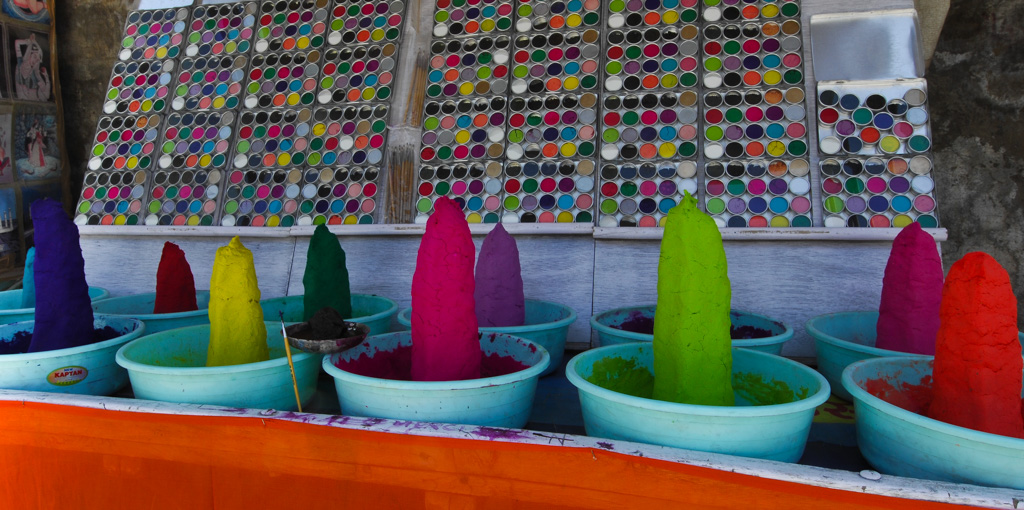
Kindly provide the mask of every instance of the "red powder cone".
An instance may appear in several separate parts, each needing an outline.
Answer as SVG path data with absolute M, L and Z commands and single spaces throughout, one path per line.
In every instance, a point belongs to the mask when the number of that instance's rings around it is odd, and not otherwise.
M 183 252 L 176 244 L 165 242 L 157 274 L 156 299 L 153 313 L 174 313 L 197 310 L 196 292 L 193 274 Z
M 966 255 L 950 269 L 943 288 L 933 376 L 935 393 L 927 414 L 931 418 L 970 429 L 1011 437 L 1024 438 L 1024 415 L 1021 408 L 1022 371 L 1023 365 L 1017 327 L 1017 304 L 1007 272 L 989 254 L 974 252 Z

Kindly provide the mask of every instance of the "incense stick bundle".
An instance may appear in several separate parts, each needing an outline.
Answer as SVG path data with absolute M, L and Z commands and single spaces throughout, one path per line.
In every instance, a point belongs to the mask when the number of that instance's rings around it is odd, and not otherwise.
M 412 147 L 405 146 L 396 148 L 389 154 L 388 161 L 387 186 L 388 205 L 386 209 L 385 222 L 389 224 L 402 223 L 410 223 L 413 219 L 415 172 L 414 159 L 416 155 Z

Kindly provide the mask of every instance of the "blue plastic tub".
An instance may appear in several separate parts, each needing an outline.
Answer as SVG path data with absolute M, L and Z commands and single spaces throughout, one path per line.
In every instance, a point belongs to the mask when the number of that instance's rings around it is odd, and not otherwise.
M 209 343 L 210 325 L 201 325 L 165 331 L 137 339 L 122 347 L 117 353 L 116 362 L 127 369 L 136 398 L 169 402 L 219 405 L 231 407 L 288 410 L 297 410 L 292 381 L 281 333 L 280 322 L 266 322 L 270 360 L 261 362 L 227 366 L 205 367 Z M 301 398 L 304 403 L 314 396 L 321 356 L 293 350 L 292 357 Z
M 349 321 L 365 324 L 370 328 L 370 334 L 375 335 L 387 333 L 391 330 L 391 321 L 398 311 L 398 306 L 396 302 L 388 298 L 380 296 L 363 294 L 351 294 L 352 310 L 354 317 L 345 319 Z M 303 311 L 304 313 L 303 295 L 296 295 L 268 299 L 259 301 L 266 321 L 278 321 L 280 312 L 284 312 L 284 321 L 289 324 L 303 321 Z
M 865 458 L 879 471 L 894 475 L 1024 490 L 1024 440 L 977 431 L 945 423 L 890 404 L 865 390 L 866 381 L 882 379 L 898 387 L 903 384 L 918 385 L 927 377 L 926 387 L 931 385 L 933 359 L 901 357 L 897 358 L 878 358 L 859 361 L 847 367 L 842 376 L 842 383 L 854 399 L 858 445 Z
M 875 311 L 861 311 L 826 314 L 814 317 L 806 322 L 805 329 L 815 341 L 818 371 L 822 373 L 832 386 L 832 393 L 850 402 L 852 398 L 842 384 L 842 375 L 845 368 L 856 361 L 880 357 L 932 357 L 922 355 L 876 348 L 876 325 L 879 313 Z
M 338 360 L 355 360 L 365 355 L 371 358 L 393 354 L 399 346 L 412 346 L 411 332 L 397 332 L 367 338 L 361 345 L 353 349 L 324 358 L 323 365 L 326 372 L 335 378 L 335 383 L 342 412 L 346 415 L 487 426 L 520 428 L 528 422 L 539 376 L 550 365 L 550 357 L 544 348 L 523 339 L 500 333 L 484 333 L 480 340 L 483 353 L 510 356 L 529 367 L 518 372 L 499 376 L 459 381 L 405 381 L 362 376 L 338 368 L 335 364 Z
M 22 294 L 22 289 L 0 292 L 0 324 L 5 324 L 33 320 L 35 311 L 34 307 L 26 308 L 21 308 Z M 90 297 L 93 302 L 104 299 L 109 297 L 109 292 L 105 289 L 98 287 L 89 287 L 88 292 Z
M 549 366 L 541 375 L 545 376 L 551 374 L 560 367 L 563 356 L 569 328 L 575 321 L 577 316 L 574 310 L 567 306 L 552 302 L 537 300 L 525 300 L 525 324 L 521 326 L 507 327 L 482 327 L 478 329 L 482 332 L 495 333 L 502 333 L 526 339 L 543 347 L 550 354 L 551 362 Z M 411 326 L 411 308 L 406 308 L 398 315 L 398 323 L 407 331 Z
M 653 320 L 656 309 L 656 305 L 645 305 L 612 309 L 592 316 L 590 321 L 592 329 L 598 333 L 598 345 L 603 346 L 635 342 L 653 342 L 653 335 L 624 330 L 616 327 L 632 319 L 639 318 Z M 732 347 L 740 347 L 776 355 L 781 355 L 784 343 L 792 338 L 794 333 L 785 323 L 770 318 L 766 316 L 738 310 L 730 310 L 730 318 L 733 328 L 751 327 L 769 332 L 770 336 L 759 338 L 733 338 Z
M 585 380 L 592 375 L 595 363 L 603 359 L 618 358 L 635 363 L 636 369 L 653 373 L 653 345 L 649 343 L 628 343 L 597 348 L 580 354 L 569 361 L 566 371 L 569 381 L 578 388 L 587 435 L 702 451 L 790 462 L 797 462 L 803 454 L 816 407 L 825 402 L 829 394 L 829 383 L 814 370 L 785 358 L 745 349 L 733 348 L 733 381 L 737 406 L 727 407 L 681 404 L 650 399 L 609 390 Z M 759 377 L 767 384 L 783 382 L 801 396 L 793 402 L 753 405 L 746 381 Z
M 79 347 L 31 353 L 0 355 L 0 388 L 77 394 L 104 395 L 113 394 L 128 382 L 128 374 L 115 363 L 115 354 L 122 345 L 145 334 L 145 326 L 140 320 L 121 317 L 94 315 L 94 328 L 110 327 L 121 333 L 119 337 Z M 24 321 L 0 326 L 0 342 L 8 341 L 19 332 L 33 332 L 35 321 Z
M 93 303 L 93 312 L 117 316 L 136 318 L 146 323 L 146 330 L 148 334 L 195 325 L 208 324 L 209 320 L 207 307 L 209 303 L 209 291 L 202 290 L 196 292 L 198 310 L 185 312 L 154 314 L 153 310 L 155 303 L 156 293 L 151 293 L 110 298 L 97 301 Z

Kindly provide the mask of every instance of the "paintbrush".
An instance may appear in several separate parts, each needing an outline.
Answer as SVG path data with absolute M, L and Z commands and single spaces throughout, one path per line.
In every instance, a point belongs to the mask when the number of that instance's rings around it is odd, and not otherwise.
M 302 412 L 301 400 L 300 398 L 295 371 L 292 359 L 289 342 L 283 318 L 283 311 L 278 313 L 281 323 L 282 333 L 286 351 L 286 355 L 290 371 L 293 384 L 293 387 L 298 408 L 298 412 Z

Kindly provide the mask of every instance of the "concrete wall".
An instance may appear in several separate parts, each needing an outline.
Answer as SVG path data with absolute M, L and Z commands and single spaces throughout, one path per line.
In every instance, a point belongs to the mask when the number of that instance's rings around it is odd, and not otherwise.
M 1021 307 L 1024 303 L 1024 119 L 1020 118 L 1024 100 L 1024 33 L 1024 2 L 1015 0 L 953 1 L 928 74 L 935 151 L 937 191 L 941 224 L 949 229 L 950 240 L 943 247 L 946 268 L 968 251 L 984 250 L 997 258 L 1011 274 Z M 78 178 L 72 180 L 72 193 L 77 196 L 81 175 L 125 17 L 134 2 L 127 0 L 60 0 L 57 9 L 61 83 L 63 93 L 70 160 Z

